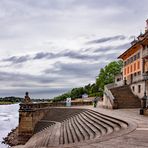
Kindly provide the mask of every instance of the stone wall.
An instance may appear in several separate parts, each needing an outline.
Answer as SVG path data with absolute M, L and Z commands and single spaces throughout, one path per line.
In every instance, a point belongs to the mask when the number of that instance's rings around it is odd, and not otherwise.
M 22 110 L 20 106 L 19 114 L 19 125 L 18 129 L 19 133 L 18 132 L 19 136 L 19 139 L 20 143 L 24 144 L 33 134 L 35 126 L 37 123 L 37 122 L 41 120 L 48 110 L 48 107 L 42 108 L 34 108 L 26 109 L 28 108 L 23 109 Z M 19 105 L 21 106 L 22 104 Z
M 139 96 L 137 97 L 142 98 L 144 95 L 145 86 L 145 82 L 143 81 L 139 81 L 141 82 L 134 83 L 130 85 L 132 91 L 134 95 Z M 138 89 L 139 85 L 141 89 L 140 88 L 140 92 Z M 147 91 L 148 89 L 148 83 L 147 85 Z M 148 90 L 147 93 L 148 95 Z

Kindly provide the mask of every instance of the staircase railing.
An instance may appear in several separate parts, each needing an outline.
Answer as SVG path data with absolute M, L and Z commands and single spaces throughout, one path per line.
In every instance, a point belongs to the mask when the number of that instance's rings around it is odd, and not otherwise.
M 106 85 L 104 88 L 104 95 L 103 99 L 104 97 L 103 102 L 103 106 L 107 108 L 109 108 L 116 109 L 117 107 L 117 102 L 115 98 L 111 92 L 110 89 L 112 88 L 119 87 L 114 83 L 113 83 Z

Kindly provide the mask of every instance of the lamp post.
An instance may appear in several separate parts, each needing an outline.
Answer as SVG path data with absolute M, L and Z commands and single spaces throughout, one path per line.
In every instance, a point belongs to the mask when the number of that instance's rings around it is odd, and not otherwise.
M 148 74 L 147 73 L 143 73 L 144 83 L 145 84 L 144 95 L 142 99 L 141 100 L 141 104 L 140 115 L 143 115 L 144 114 L 144 110 L 146 107 L 147 96 L 146 93 L 146 82 L 148 78 Z

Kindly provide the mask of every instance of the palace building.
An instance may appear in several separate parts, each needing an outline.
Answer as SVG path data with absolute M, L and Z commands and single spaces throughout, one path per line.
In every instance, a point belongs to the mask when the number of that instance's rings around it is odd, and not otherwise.
M 131 43 L 131 47 L 128 49 L 122 54 L 117 58 L 124 60 L 123 61 L 124 65 L 123 70 L 123 76 L 124 82 L 125 80 L 127 84 L 130 85 L 132 92 L 140 98 L 142 98 L 144 93 L 145 87 L 144 89 L 145 85 L 144 79 L 145 81 L 145 76 L 148 75 L 148 18 L 146 21 L 146 25 L 145 32 L 143 35 L 142 33 L 137 37 L 137 41 L 136 39 L 132 42 Z
M 121 75 L 117 75 L 115 79 L 115 83 L 109 84 L 105 86 L 104 91 L 104 98 L 103 103 L 104 107 L 109 108 L 132 108 L 141 107 L 141 99 L 145 96 L 143 95 L 148 96 L 148 81 L 147 83 L 148 77 L 148 18 L 146 21 L 146 25 L 145 32 L 140 34 L 135 40 L 131 42 L 131 47 L 128 49 L 117 58 L 123 60 L 123 66 L 122 73 Z

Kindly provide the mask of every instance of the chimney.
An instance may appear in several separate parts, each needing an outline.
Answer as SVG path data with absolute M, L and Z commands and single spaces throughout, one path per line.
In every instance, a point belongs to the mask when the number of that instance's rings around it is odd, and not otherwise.
M 148 20 L 147 18 L 146 23 L 145 32 L 147 32 L 148 30 Z

